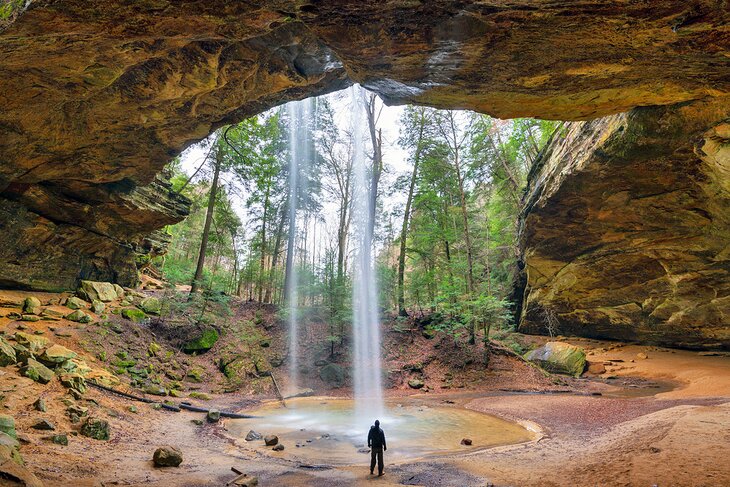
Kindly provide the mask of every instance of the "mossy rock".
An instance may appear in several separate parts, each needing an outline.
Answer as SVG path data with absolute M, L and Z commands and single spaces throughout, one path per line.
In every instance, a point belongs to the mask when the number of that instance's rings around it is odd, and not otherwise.
M 91 309 L 95 314 L 100 315 L 105 311 L 105 305 L 102 301 L 98 300 L 93 300 L 92 302 Z
M 55 344 L 48 348 L 40 355 L 39 360 L 47 365 L 51 364 L 54 366 L 62 363 L 66 361 L 69 361 L 77 356 L 76 352 L 72 351 L 67 348 L 57 344 Z
M 577 377 L 581 375 L 585 369 L 586 365 L 586 357 L 584 352 L 581 348 L 566 343 L 558 342 L 549 342 L 544 345 L 528 353 L 525 358 L 530 361 L 536 363 L 549 372 L 571 375 Z
M 157 315 L 161 314 L 161 307 L 162 309 L 161 303 L 159 299 L 155 297 L 149 297 L 142 300 L 138 306 L 144 311 L 148 314 Z
M 49 383 L 55 376 L 54 372 L 39 362 L 31 358 L 29 358 L 25 366 L 20 369 L 20 373 L 24 376 L 29 378 L 34 381 L 43 384 Z
M 25 298 L 22 309 L 23 313 L 34 315 L 37 315 L 41 313 L 41 303 L 39 299 L 35 297 L 32 296 Z
M 198 382 L 199 383 L 203 381 L 203 370 L 199 368 L 195 367 L 192 367 L 187 373 L 187 378 L 192 381 L 194 382 Z
M 66 301 L 65 306 L 67 307 L 74 310 L 85 309 L 87 308 L 87 302 L 77 297 L 71 297 Z
M 32 335 L 22 332 L 16 332 L 14 336 L 16 343 L 17 343 L 25 347 L 33 354 L 39 354 L 48 347 L 49 343 L 48 339 L 42 336 Z
M 110 428 L 109 424 L 106 420 L 90 417 L 85 421 L 81 427 L 80 433 L 85 436 L 98 440 L 105 441 L 110 439 Z
M 17 434 L 16 434 L 14 418 L 10 415 L 0 414 L 0 432 L 4 433 L 14 439 L 17 438 Z
M 136 323 L 141 323 L 147 319 L 147 315 L 141 310 L 134 308 L 126 308 L 121 311 L 121 316 Z
M 16 363 L 18 359 L 14 348 L 5 338 L 0 336 L 0 366 L 5 366 L 10 365 Z
M 59 378 L 63 386 L 76 391 L 82 394 L 87 390 L 84 377 L 77 373 L 68 373 L 66 374 L 62 374 Z
M 183 346 L 183 351 L 188 354 L 197 353 L 204 353 L 211 349 L 219 339 L 219 334 L 215 329 L 209 328 L 202 333 L 198 338 L 189 342 Z
M 91 316 L 78 309 L 65 316 L 66 320 L 82 323 L 90 323 L 92 320 Z
M 190 392 L 189 397 L 192 398 L 206 401 L 211 400 L 211 396 L 203 392 L 192 391 L 194 392 Z

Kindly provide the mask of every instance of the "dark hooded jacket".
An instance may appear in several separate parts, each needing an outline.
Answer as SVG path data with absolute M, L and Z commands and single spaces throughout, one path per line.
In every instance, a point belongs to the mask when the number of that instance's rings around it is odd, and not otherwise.
M 378 426 L 373 425 L 370 429 L 368 435 L 368 444 L 371 448 L 376 449 L 383 448 L 387 448 L 386 443 L 385 436 L 383 430 Z

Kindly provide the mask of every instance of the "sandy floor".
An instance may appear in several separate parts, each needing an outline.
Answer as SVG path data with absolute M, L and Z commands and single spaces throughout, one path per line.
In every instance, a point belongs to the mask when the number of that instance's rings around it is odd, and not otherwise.
M 541 426 L 544 437 L 531 443 L 479 452 L 474 454 L 387 465 L 384 478 L 368 477 L 367 466 L 308 468 L 288 460 L 287 449 L 274 457 L 256 452 L 242 441 L 229 438 L 223 424 L 198 426 L 190 421 L 201 418 L 201 414 L 159 412 L 139 403 L 137 415 L 127 411 L 131 403 L 96 390 L 86 394 L 100 405 L 90 405 L 94 413 L 112 417 L 113 439 L 107 443 L 72 436 L 68 447 L 50 445 L 29 427 L 31 413 L 27 404 L 35 397 L 37 385 L 23 378 L 14 379 L 26 394 L 7 407 L 17 410 L 18 429 L 31 441 L 21 449 L 30 469 L 48 485 L 59 486 L 221 486 L 234 477 L 231 466 L 260 477 L 260 485 L 311 486 L 381 485 L 466 486 L 562 486 L 566 485 L 635 486 L 730 486 L 730 356 L 702 356 L 696 352 L 668 350 L 585 341 L 576 341 L 587 348 L 599 350 L 588 358 L 609 364 L 606 376 L 616 376 L 603 382 L 620 381 L 623 375 L 676 383 L 675 389 L 652 396 L 652 388 L 638 387 L 629 398 L 610 393 L 628 390 L 596 382 L 595 387 L 603 391 L 603 396 L 591 396 L 589 391 L 576 394 L 521 394 L 493 392 L 440 395 L 431 393 L 420 395 L 425 404 L 439 404 L 447 397 L 461 406 L 515 420 L 531 420 Z M 155 469 L 150 460 L 157 445 L 172 444 L 183 450 L 185 460 L 181 468 Z M 216 398 L 216 404 L 231 409 L 237 408 L 236 398 L 228 395 Z M 50 405 L 50 418 L 63 413 L 63 404 Z M 638 352 L 646 354 L 648 359 L 637 359 Z M 393 452 L 399 445 L 391 444 Z

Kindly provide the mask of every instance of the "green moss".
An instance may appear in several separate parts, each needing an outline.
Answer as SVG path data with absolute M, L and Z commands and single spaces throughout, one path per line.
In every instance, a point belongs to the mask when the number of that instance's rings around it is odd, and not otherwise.
M 138 309 L 134 308 L 124 308 L 121 313 L 123 317 L 137 323 L 143 322 L 148 316 L 142 311 Z
M 209 328 L 203 332 L 201 336 L 196 339 L 189 342 L 183 346 L 183 351 L 186 353 L 202 353 L 211 349 L 219 339 L 219 335 L 217 331 L 211 328 Z

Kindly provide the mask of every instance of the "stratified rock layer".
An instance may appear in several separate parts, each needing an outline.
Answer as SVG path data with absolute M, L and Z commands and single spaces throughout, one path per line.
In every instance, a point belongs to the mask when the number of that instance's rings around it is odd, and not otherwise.
M 538 160 L 530 177 L 522 219 L 521 244 L 526 282 L 520 327 L 522 331 L 546 333 L 550 324 L 553 332 L 681 346 L 730 348 L 730 117 L 730 102 L 717 99 L 665 107 L 642 108 L 589 122 L 569 124 L 563 134 L 555 137 Z
M 232 2 L 225 0 L 143 1 L 15 0 L 0 24 L 0 285 L 51 290 L 75 289 L 80 279 L 134 284 L 136 251 L 161 252 L 165 239 L 155 230 L 184 217 L 185 203 L 155 183 L 155 176 L 175 154 L 218 128 L 287 101 L 336 90 L 358 81 L 393 103 L 414 102 L 452 108 L 471 108 L 502 117 L 527 116 L 573 120 L 591 119 L 643 105 L 663 105 L 729 93 L 727 6 L 714 0 L 643 2 L 600 0 L 590 2 L 360 0 Z

